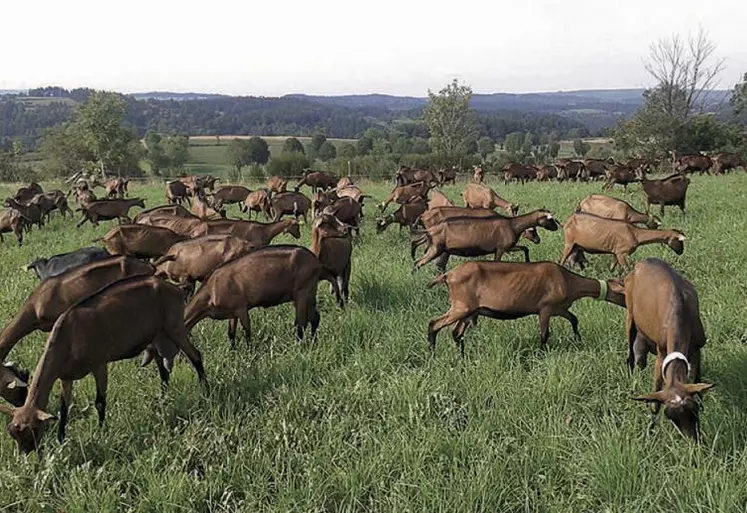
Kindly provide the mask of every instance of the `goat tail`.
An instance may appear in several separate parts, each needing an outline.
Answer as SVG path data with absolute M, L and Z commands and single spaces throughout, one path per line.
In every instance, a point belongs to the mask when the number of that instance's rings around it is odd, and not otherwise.
M 157 267 L 163 263 L 176 260 L 176 255 L 171 254 L 167 254 L 158 258 L 152 265 L 155 267 Z
M 448 273 L 445 273 L 438 276 L 432 280 L 427 284 L 427 288 L 431 288 L 437 285 L 446 283 L 448 278 Z

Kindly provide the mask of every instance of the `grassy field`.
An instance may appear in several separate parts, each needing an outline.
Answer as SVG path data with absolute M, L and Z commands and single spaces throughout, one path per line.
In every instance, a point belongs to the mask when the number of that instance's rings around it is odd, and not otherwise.
M 513 321 L 484 320 L 466 336 L 466 357 L 462 361 L 446 330 L 440 335 L 435 358 L 428 357 L 426 323 L 449 308 L 446 288 L 424 288 L 437 272 L 429 265 L 412 275 L 407 234 L 393 227 L 379 236 L 374 229 L 375 209 L 367 204 L 364 228 L 353 254 L 352 300 L 344 311 L 337 309 L 325 285 L 319 288 L 322 321 L 316 345 L 295 343 L 290 306 L 252 311 L 254 342 L 230 351 L 224 322 L 202 321 L 192 333 L 193 342 L 202 350 L 212 389 L 204 394 L 189 364 L 179 361 L 166 396 L 161 393 L 156 368 L 139 368 L 136 360 L 111 364 L 106 425 L 100 429 L 95 416 L 93 379 L 77 382 L 67 441 L 60 446 L 50 428 L 43 458 L 18 456 L 12 439 L 0 432 L 0 510 L 15 511 L 348 511 L 524 511 L 528 512 L 745 511 L 747 496 L 747 358 L 744 290 L 747 285 L 747 228 L 740 205 L 747 203 L 747 173 L 722 177 L 692 177 L 687 215 L 668 210 L 663 226 L 681 228 L 689 237 L 682 257 L 659 245 L 642 247 L 632 258 L 663 257 L 691 279 L 699 292 L 708 341 L 703 354 L 703 380 L 717 385 L 704 399 L 701 446 L 686 442 L 663 416 L 649 434 L 647 409 L 629 398 L 651 390 L 652 367 L 630 375 L 625 366 L 624 310 L 609 304 L 583 299 L 572 308 L 579 318 L 583 341 L 576 341 L 565 319 L 553 319 L 548 352 L 540 352 L 537 317 Z M 0 320 L 4 325 L 36 285 L 35 277 L 19 269 L 33 258 L 89 245 L 110 226 L 74 228 L 72 221 L 55 218 L 48 229 L 32 232 L 21 249 L 8 237 L 0 246 Z M 581 198 L 600 189 L 600 184 L 495 185 L 500 194 L 528 209 L 545 207 L 564 220 Z M 33 369 L 46 337 L 37 331 L 16 347 L 10 357 Z M 542 244 L 530 248 L 532 259 L 558 261 L 563 233 L 541 231 Z M 609 278 L 608 258 L 591 256 L 585 275 Z M 155 187 L 132 188 L 152 206 L 159 202 L 163 191 Z M 390 185 L 363 184 L 365 191 L 381 201 Z M 643 194 L 634 186 L 625 198 L 640 207 Z M 457 201 L 461 186 L 444 189 Z M 56 410 L 58 401 L 54 391 L 49 409 Z M 309 244 L 308 226 L 300 243 Z M 0 195 L 7 196 L 11 189 L 0 186 Z

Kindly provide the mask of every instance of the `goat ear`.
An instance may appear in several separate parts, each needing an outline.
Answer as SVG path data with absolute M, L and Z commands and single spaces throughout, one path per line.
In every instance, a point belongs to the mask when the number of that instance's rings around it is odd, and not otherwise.
M 620 279 L 609 279 L 608 282 L 609 289 L 616 293 L 620 294 L 624 294 L 625 293 L 624 282 Z
M 5 404 L 0 404 L 0 413 L 2 413 L 12 417 L 14 414 L 15 410 L 16 409 L 12 407 Z
M 53 420 L 57 420 L 57 417 L 37 408 L 36 412 L 36 416 L 39 421 L 43 423 L 44 422 L 52 421 Z
M 644 396 L 632 397 L 633 400 L 637 401 L 653 403 L 657 402 L 659 403 L 663 403 L 665 399 L 664 395 L 662 391 L 658 391 Z
M 693 384 L 685 384 L 684 389 L 690 394 L 702 394 L 706 392 L 712 388 L 715 384 L 699 383 Z

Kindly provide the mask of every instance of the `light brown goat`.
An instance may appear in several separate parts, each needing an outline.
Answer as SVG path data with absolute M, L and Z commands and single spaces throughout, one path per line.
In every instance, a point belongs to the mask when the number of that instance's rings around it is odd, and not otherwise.
M 504 253 L 521 251 L 528 263 L 529 257 L 527 248 L 515 245 L 526 230 L 539 226 L 551 231 L 558 230 L 558 225 L 551 213 L 545 210 L 538 210 L 521 216 L 509 218 L 497 215 L 487 218 L 464 217 L 448 219 L 426 230 L 429 245 L 425 253 L 415 264 L 416 269 L 445 254 L 467 257 L 473 257 L 494 254 L 495 261 L 500 261 Z
M 653 230 L 640 228 L 623 221 L 607 219 L 590 214 L 577 212 L 572 215 L 563 225 L 565 244 L 560 262 L 563 266 L 571 255 L 578 251 L 596 254 L 613 254 L 611 269 L 618 265 L 624 267 L 628 264 L 627 259 L 641 245 L 657 243 L 666 244 L 678 255 L 683 253 L 685 237 L 682 232 L 675 230 Z
M 169 215 L 165 212 L 155 212 L 139 220 L 137 224 L 141 224 L 166 228 L 181 236 L 189 237 L 193 237 L 195 232 L 203 225 L 203 221 L 194 216 L 188 217 L 184 217 L 177 215 Z
M 379 205 L 380 212 L 384 212 L 389 203 L 394 202 L 403 205 L 409 202 L 414 198 L 420 197 L 427 200 L 428 193 L 430 189 L 430 186 L 424 182 L 417 182 L 412 184 L 399 186 L 395 187 L 394 189 L 387 199 Z
M 247 213 L 251 220 L 251 212 L 263 213 L 268 220 L 271 216 L 270 211 L 270 193 L 265 189 L 257 189 L 259 190 L 252 191 L 246 198 L 242 206 L 242 212 Z
M 191 213 L 198 218 L 203 220 L 212 219 L 220 217 L 226 218 L 225 211 L 216 206 L 215 208 L 209 203 L 207 197 L 202 194 L 203 193 L 197 192 L 193 197 L 191 201 Z
M 300 230 L 298 222 L 294 219 L 285 219 L 276 222 L 264 223 L 255 221 L 235 220 L 219 220 L 205 221 L 192 232 L 191 236 L 196 237 L 206 235 L 229 235 L 240 238 L 249 242 L 258 247 L 270 244 L 274 238 L 281 234 L 289 234 L 298 240 L 300 237 Z
M 453 202 L 445 195 L 439 191 L 434 190 L 430 200 L 429 199 L 427 208 L 430 210 L 439 207 L 454 206 Z
M 185 239 L 185 235 L 180 235 L 166 228 L 141 224 L 126 224 L 111 229 L 102 239 L 104 248 L 112 255 L 123 255 L 141 258 L 151 258 L 163 256 L 172 245 Z
M 474 172 L 473 179 L 476 184 L 483 184 L 484 180 L 484 172 L 481 166 L 474 166 Z
M 637 263 L 634 269 L 625 279 L 625 294 L 627 306 L 627 316 L 626 329 L 629 348 L 628 364 L 632 372 L 635 364 L 645 368 L 649 352 L 657 354 L 654 376 L 654 393 L 633 399 L 654 404 L 654 416 L 663 404 L 667 416 L 685 436 L 699 439 L 699 406 L 697 396 L 709 390 L 713 385 L 700 382 L 701 360 L 700 351 L 707 341 L 700 317 L 698 296 L 692 284 L 662 260 L 650 258 Z
M 445 283 L 449 287 L 450 307 L 445 314 L 430 321 L 428 327 L 428 338 L 431 351 L 435 351 L 436 338 L 439 330 L 456 323 L 451 335 L 464 356 L 463 335 L 469 323 L 475 323 L 480 315 L 503 320 L 517 319 L 530 315 L 538 315 L 540 324 L 540 345 L 543 350 L 549 337 L 549 322 L 551 317 L 560 316 L 569 321 L 576 337 L 580 337 L 577 317 L 568 310 L 576 300 L 586 297 L 599 299 L 625 307 L 625 296 L 620 280 L 610 280 L 603 282 L 578 275 L 550 262 L 527 263 L 467 262 L 432 280 L 430 286 Z
M 311 338 L 314 339 L 320 321 L 316 297 L 318 283 L 325 271 L 319 259 L 307 249 L 299 246 L 285 246 L 279 245 L 262 248 L 224 264 L 210 275 L 187 305 L 185 312 L 185 322 L 188 332 L 204 318 L 229 319 L 229 339 L 235 348 L 237 318 L 242 323 L 248 344 L 251 337 L 251 329 L 248 311 L 256 306 L 267 307 L 294 302 L 296 334 L 299 341 L 303 339 L 306 324 L 311 324 Z
M 199 219 L 181 205 L 162 205 L 160 206 L 151 208 L 140 212 L 133 218 L 133 222 L 139 224 L 150 224 L 149 221 L 154 218 L 169 217 L 175 217 L 191 219 Z
M 499 196 L 489 187 L 479 184 L 468 184 L 463 192 L 463 196 L 466 206 L 470 208 L 481 208 L 490 209 L 501 208 L 506 211 L 509 215 L 515 216 L 518 212 L 519 206 L 511 203 L 503 199 Z
M 277 176 L 273 176 L 268 179 L 267 184 L 268 189 L 273 193 L 279 193 L 286 192 L 287 184 L 287 180 Z
M 94 226 L 98 226 L 98 220 L 108 220 L 117 219 L 120 223 L 124 220 L 129 223 L 132 222 L 129 216 L 129 210 L 135 206 L 145 207 L 144 200 L 139 198 L 134 198 L 130 199 L 121 199 L 101 200 L 95 201 L 86 206 L 81 205 L 81 209 L 83 213 L 83 219 L 76 225 L 79 227 L 89 220 Z
M 421 197 L 415 197 L 408 202 L 400 206 L 395 212 L 391 214 L 376 220 L 376 230 L 378 234 L 385 231 L 390 224 L 395 223 L 399 225 L 401 231 L 402 227 L 412 227 L 415 223 L 427 209 L 427 205 L 426 200 Z
M 15 233 L 19 246 L 22 245 L 23 239 L 23 226 L 24 224 L 22 215 L 16 209 L 7 209 L 0 212 L 0 242 L 4 241 L 3 233 Z
M 310 251 L 316 255 L 329 275 L 328 281 L 336 280 L 337 284 L 337 289 L 332 285 L 333 292 L 339 290 L 338 302 L 342 308 L 343 300 L 349 299 L 349 284 L 351 272 L 352 239 L 346 226 L 333 215 L 323 213 L 312 222 Z
M 26 401 L 23 406 L 16 408 L 0 405 L 0 411 L 11 416 L 8 432 L 16 441 L 20 450 L 29 453 L 40 445 L 45 425 L 56 417 L 46 412 L 52 387 L 58 379 L 62 382 L 58 439 L 63 441 L 74 381 L 93 373 L 97 390 L 95 404 L 101 425 L 105 418 L 108 372 L 107 363 L 136 357 L 152 342 L 161 357 L 157 360 L 163 381 L 167 381 L 174 357 L 180 350 L 188 357 L 202 382 L 206 379 L 200 352 L 189 342 L 183 320 L 184 306 L 182 291 L 155 276 L 132 278 L 116 282 L 74 305 L 57 319 L 36 368 Z
M 660 220 L 649 214 L 645 214 L 638 211 L 626 202 L 613 197 L 597 194 L 590 194 L 580 202 L 576 208 L 576 212 L 583 212 L 610 219 L 625 221 L 632 224 L 643 224 L 652 229 L 658 228 L 661 224 Z

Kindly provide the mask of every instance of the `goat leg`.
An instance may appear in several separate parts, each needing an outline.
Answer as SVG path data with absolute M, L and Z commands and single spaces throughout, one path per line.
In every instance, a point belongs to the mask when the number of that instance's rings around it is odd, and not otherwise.
M 231 346 L 231 350 L 235 350 L 236 343 L 237 317 L 233 317 L 228 320 L 228 336 Z
M 557 315 L 562 317 L 566 319 L 570 322 L 571 326 L 577 341 L 581 341 L 581 336 L 578 328 L 579 328 L 578 318 L 574 314 L 567 310 L 562 310 L 557 312 Z
M 59 412 L 58 435 L 58 442 L 63 443 L 65 436 L 65 431 L 68 418 L 69 407 L 72 400 L 73 382 L 69 380 L 61 380 L 60 408 Z
M 100 428 L 103 425 L 105 417 L 107 388 L 108 384 L 108 374 L 107 365 L 103 364 L 94 371 L 93 373 L 96 385 L 96 391 L 95 406 L 98 412 L 99 424 Z
M 540 333 L 540 347 L 542 351 L 546 350 L 547 346 L 547 341 L 549 337 L 549 323 L 551 316 L 550 311 L 546 309 L 542 309 L 539 313 Z
M 246 343 L 248 348 L 250 347 L 251 335 L 251 322 L 247 310 L 243 310 L 237 313 L 238 319 L 241 324 L 244 331 Z
M 627 361 L 628 366 L 631 373 L 633 372 L 635 363 L 635 354 L 634 349 L 637 333 L 637 328 L 633 320 L 633 316 L 629 308 L 626 315 L 626 335 L 629 349 Z
M 470 321 L 469 319 L 465 319 L 458 322 L 455 326 L 452 331 L 452 337 L 456 345 L 459 347 L 460 351 L 461 357 L 464 358 L 464 335 L 465 331 L 468 326 Z

